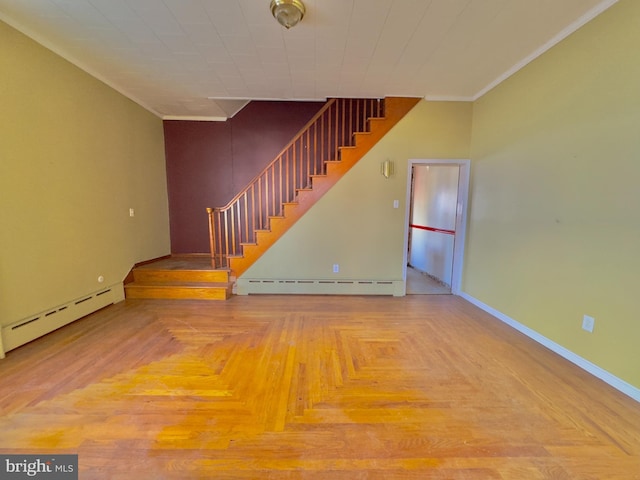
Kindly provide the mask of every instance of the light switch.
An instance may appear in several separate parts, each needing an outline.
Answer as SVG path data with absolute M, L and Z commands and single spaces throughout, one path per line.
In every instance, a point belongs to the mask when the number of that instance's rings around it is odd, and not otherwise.
M 399 200 L 394 200 L 393 203 L 393 208 L 395 209 L 399 208 Z

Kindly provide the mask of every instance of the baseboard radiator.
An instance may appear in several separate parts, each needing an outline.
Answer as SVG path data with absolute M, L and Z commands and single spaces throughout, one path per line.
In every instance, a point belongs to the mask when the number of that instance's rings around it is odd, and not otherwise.
M 306 294 L 329 295 L 386 295 L 401 296 L 405 294 L 404 282 L 400 280 L 384 280 L 312 279 L 251 279 L 239 278 L 236 283 L 236 291 L 237 295 L 260 294 Z
M 117 302 L 124 300 L 124 288 L 121 282 L 40 312 L 1 328 L 0 333 L 0 358 L 4 358 L 5 353 L 83 317 L 95 312 L 100 309 Z

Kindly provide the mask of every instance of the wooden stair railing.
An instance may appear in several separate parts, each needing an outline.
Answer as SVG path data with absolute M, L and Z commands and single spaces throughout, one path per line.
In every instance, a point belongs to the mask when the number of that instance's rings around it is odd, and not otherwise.
M 239 276 L 298 219 L 345 173 L 417 103 L 420 99 L 395 97 L 386 99 L 331 99 L 323 107 L 291 141 L 270 164 L 223 208 L 208 208 L 211 256 L 213 268 L 230 268 L 235 276 Z

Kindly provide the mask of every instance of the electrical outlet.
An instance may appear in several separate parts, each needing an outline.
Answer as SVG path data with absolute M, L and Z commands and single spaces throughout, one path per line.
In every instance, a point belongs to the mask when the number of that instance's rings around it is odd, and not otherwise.
M 135 212 L 134 208 L 130 208 L 129 211 L 129 215 L 130 217 L 134 217 L 135 216 Z
M 593 333 L 594 326 L 595 322 L 594 318 L 584 314 L 582 324 L 582 329 L 588 332 Z
M 339 273 L 339 264 L 333 264 L 333 273 Z

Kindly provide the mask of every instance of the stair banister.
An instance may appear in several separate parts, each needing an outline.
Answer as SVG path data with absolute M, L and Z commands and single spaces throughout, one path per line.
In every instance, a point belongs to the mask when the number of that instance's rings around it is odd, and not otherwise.
M 294 137 L 266 167 L 250 181 L 247 183 L 248 187 L 241 191 L 223 207 L 216 207 L 214 210 L 222 211 L 231 208 L 233 204 L 239 200 L 242 197 L 246 190 L 256 183 L 266 172 L 270 170 L 273 165 L 275 165 L 282 155 L 286 153 L 305 132 L 312 125 L 335 103 L 336 99 L 330 99 Z
M 368 118 L 382 116 L 384 105 L 380 99 L 330 99 L 281 151 L 248 185 L 223 207 L 217 208 L 207 208 L 209 222 L 211 257 L 214 268 L 229 266 L 228 257 L 242 254 L 242 244 L 255 243 L 255 232 L 269 229 L 270 218 L 282 215 L 284 204 L 294 201 L 298 190 L 310 188 L 312 176 L 324 174 L 326 160 L 339 160 L 340 147 L 352 145 L 354 133 L 368 131 Z

